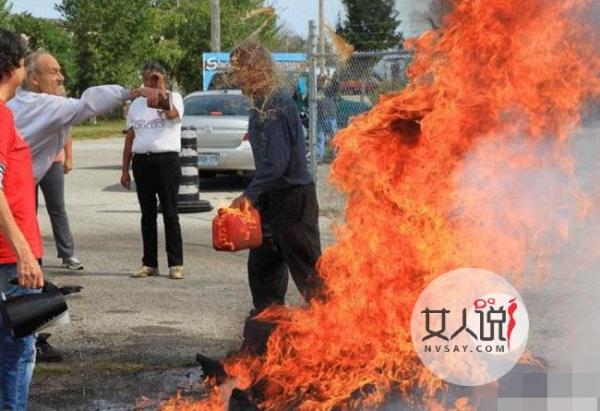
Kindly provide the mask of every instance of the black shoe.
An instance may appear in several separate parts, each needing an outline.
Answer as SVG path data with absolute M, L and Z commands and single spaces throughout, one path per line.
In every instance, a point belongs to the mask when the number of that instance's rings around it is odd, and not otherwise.
M 226 372 L 224 367 L 221 362 L 205 356 L 201 354 L 196 354 L 196 362 L 199 363 L 203 371 L 204 377 L 207 378 L 213 379 L 217 385 L 221 385 L 227 380 L 228 376 Z
M 55 348 L 50 345 L 47 341 L 51 334 L 43 333 L 37 336 L 36 343 L 36 362 L 46 362 L 50 363 L 57 362 L 62 362 L 63 358 L 62 354 Z
M 231 397 L 229 403 L 228 411 L 257 411 L 259 410 L 250 400 L 246 394 L 241 389 L 235 388 L 232 392 Z

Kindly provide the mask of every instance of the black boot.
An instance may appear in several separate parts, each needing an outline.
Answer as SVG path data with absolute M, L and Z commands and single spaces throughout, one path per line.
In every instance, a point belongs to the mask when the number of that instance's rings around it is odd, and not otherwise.
M 51 346 L 48 342 L 48 340 L 51 334 L 45 333 L 41 333 L 37 335 L 36 344 L 36 362 L 46 362 L 50 363 L 55 362 L 62 362 L 63 358 L 62 354 L 55 348 Z

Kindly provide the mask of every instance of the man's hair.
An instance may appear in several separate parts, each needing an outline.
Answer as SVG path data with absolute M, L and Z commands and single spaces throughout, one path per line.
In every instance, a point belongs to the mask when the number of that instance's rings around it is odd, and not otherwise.
M 160 63 L 156 61 L 150 60 L 151 61 L 146 61 L 143 65 L 142 69 L 142 73 L 147 72 L 157 72 L 161 74 L 166 77 L 167 77 L 167 71 L 164 66 Z
M 232 65 L 234 64 L 238 66 L 240 70 L 244 71 L 256 78 L 258 77 L 263 84 L 258 85 L 265 90 L 274 90 L 281 81 L 281 75 L 273 59 L 269 50 L 264 47 L 261 43 L 253 39 L 244 41 L 240 44 L 232 51 L 230 59 Z
M 2 28 L 0 28 L 0 78 L 3 78 L 8 75 L 14 70 L 20 67 L 20 62 L 25 56 L 25 46 L 23 38 L 19 35 L 15 33 Z
M 49 55 L 51 54 L 47 51 L 43 49 L 39 49 L 33 52 L 32 52 L 27 55 L 25 63 L 26 67 L 27 75 L 37 70 L 38 66 L 38 61 L 41 56 L 45 55 Z
M 28 54 L 25 59 L 26 75 L 25 80 L 23 83 L 22 87 L 27 90 L 29 89 L 29 84 L 30 74 L 35 73 L 33 72 L 38 72 L 38 61 L 41 56 L 46 55 L 52 55 L 46 50 L 41 48 L 37 50 Z
M 237 60 L 238 61 L 242 61 L 246 64 L 250 64 L 255 69 L 259 68 L 266 70 L 271 73 L 275 73 L 275 64 L 269 51 L 260 42 L 253 40 L 247 40 L 238 45 L 231 53 L 231 61 Z

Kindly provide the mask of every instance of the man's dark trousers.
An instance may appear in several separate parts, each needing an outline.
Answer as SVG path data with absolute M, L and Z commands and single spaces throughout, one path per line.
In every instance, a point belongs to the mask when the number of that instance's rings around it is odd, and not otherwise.
M 270 192 L 261 195 L 258 205 L 263 225 L 263 246 L 250 250 L 248 264 L 249 282 L 256 314 L 273 304 L 284 304 L 288 283 L 288 268 L 297 287 L 306 300 L 318 296 L 323 284 L 316 270 L 316 264 L 321 254 L 320 236 L 318 222 L 319 208 L 314 184 Z

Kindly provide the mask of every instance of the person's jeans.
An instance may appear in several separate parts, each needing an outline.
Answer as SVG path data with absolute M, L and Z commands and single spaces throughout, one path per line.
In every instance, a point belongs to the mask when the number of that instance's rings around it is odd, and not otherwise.
M 337 124 L 337 119 L 334 117 L 325 117 L 318 122 L 317 137 L 317 160 L 322 161 L 324 157 L 325 153 L 325 146 L 329 139 L 336 133 L 338 129 Z
M 31 335 L 23 338 L 15 339 L 11 336 L 10 331 L 3 326 L 3 322 L 0 316 L 0 410 L 21 411 L 27 410 L 28 395 L 35 364 L 35 336 Z M 0 264 L 0 289 L 7 297 L 11 297 L 28 294 L 41 293 L 41 289 L 26 289 L 15 285 L 9 284 L 10 280 L 17 277 L 17 271 L 16 264 Z
M 157 222 L 157 195 L 160 202 L 165 230 L 165 241 L 169 267 L 183 266 L 183 254 L 182 237 L 177 207 L 178 201 L 178 195 L 181 177 L 181 167 L 178 153 L 161 153 L 159 154 L 135 154 L 132 163 L 133 175 L 135 180 L 137 193 L 142 215 L 141 220 L 143 243 L 143 265 L 150 267 L 158 267 Z
M 47 173 L 42 179 L 39 184 L 45 200 L 46 206 L 52 227 L 53 235 L 57 249 L 57 256 L 64 259 L 74 256 L 74 243 L 65 207 L 64 194 L 64 167 L 62 162 L 55 162 L 51 167 Z

